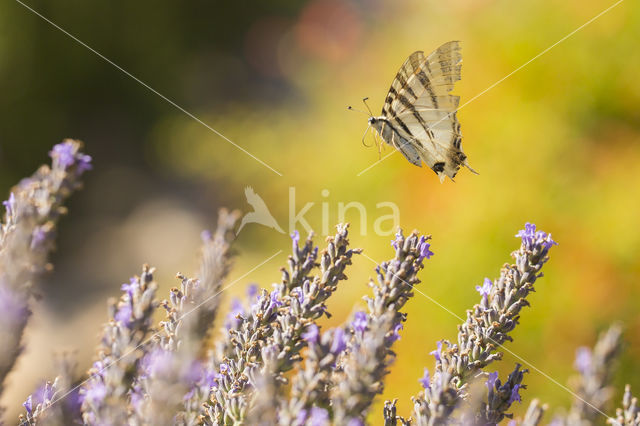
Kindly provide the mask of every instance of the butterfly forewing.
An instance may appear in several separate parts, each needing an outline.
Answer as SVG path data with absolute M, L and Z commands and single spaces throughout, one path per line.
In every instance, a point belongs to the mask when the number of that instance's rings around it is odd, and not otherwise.
M 416 51 L 406 60 L 398 72 L 392 83 L 387 96 L 385 102 L 382 112 L 383 115 L 388 116 L 392 114 L 392 107 L 397 107 L 397 104 L 408 104 L 415 103 L 418 98 L 418 94 L 421 89 L 413 86 L 415 82 L 410 85 L 409 83 L 417 68 L 419 68 L 419 64 L 426 60 L 422 51 Z
M 462 164 L 468 167 L 465 156 L 461 149 L 461 133 L 456 114 L 460 98 L 449 94 L 456 81 L 460 80 L 462 57 L 459 42 L 452 41 L 442 45 L 427 57 L 420 51 L 414 52 L 404 63 L 395 77 L 385 101 L 381 117 L 388 123 L 388 129 L 380 134 L 385 141 L 400 150 L 407 159 L 414 164 L 421 165 L 421 161 L 416 161 L 414 153 L 440 176 L 441 180 L 446 176 L 453 178 Z

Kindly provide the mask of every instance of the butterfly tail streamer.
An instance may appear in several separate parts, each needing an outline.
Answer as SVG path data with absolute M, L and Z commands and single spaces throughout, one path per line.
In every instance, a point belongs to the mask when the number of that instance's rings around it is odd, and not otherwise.
M 463 164 L 466 168 L 470 170 L 473 174 L 479 175 L 479 173 L 471 167 L 467 160 L 465 160 Z

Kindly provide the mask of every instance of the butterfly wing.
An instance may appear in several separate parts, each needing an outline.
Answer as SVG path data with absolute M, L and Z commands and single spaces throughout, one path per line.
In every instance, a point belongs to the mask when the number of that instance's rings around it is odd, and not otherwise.
M 407 160 L 416 166 L 421 167 L 422 163 L 421 157 L 417 149 L 415 144 L 410 141 L 407 136 L 402 134 L 403 132 L 398 130 L 389 122 L 383 122 L 379 128 L 379 132 L 383 139 L 402 153 Z
M 441 180 L 446 176 L 453 178 L 461 165 L 466 165 L 466 157 L 461 149 L 461 137 L 460 126 L 455 113 L 459 103 L 459 97 L 448 94 L 461 77 L 461 64 L 462 58 L 459 42 L 453 41 L 442 45 L 427 57 L 420 51 L 413 53 L 404 63 L 393 82 L 383 108 L 383 115 L 405 140 L 412 144 L 424 162 L 440 176 Z

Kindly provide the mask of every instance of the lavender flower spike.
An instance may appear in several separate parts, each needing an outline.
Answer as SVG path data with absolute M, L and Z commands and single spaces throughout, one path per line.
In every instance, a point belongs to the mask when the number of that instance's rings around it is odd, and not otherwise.
M 521 426 L 537 426 L 541 421 L 544 414 L 548 409 L 548 404 L 543 404 L 541 405 L 539 399 L 533 399 L 530 404 L 521 423 Z
M 28 303 L 33 287 L 41 274 L 52 268 L 47 262 L 48 255 L 54 248 L 55 227 L 58 219 L 67 211 L 62 204 L 73 192 L 81 187 L 80 177 L 90 166 L 90 158 L 80 152 L 82 144 L 76 141 L 66 140 L 54 147 L 52 153 L 53 162 L 51 167 L 43 166 L 29 178 L 24 179 L 12 189 L 8 200 L 3 202 L 6 212 L 0 226 L 0 340 L 2 344 L 0 351 L 0 395 L 3 391 L 3 383 L 6 376 L 13 366 L 21 351 L 20 345 L 22 334 L 30 314 Z
M 503 384 L 499 379 L 497 373 L 490 373 L 487 381 L 488 393 L 486 402 L 483 401 L 476 413 L 473 424 L 496 424 L 507 418 L 512 418 L 513 415 L 506 412 L 515 401 L 521 402 L 521 398 L 519 392 L 526 387 L 522 385 L 523 376 L 528 370 L 520 370 L 521 365 L 517 364 L 514 370 Z
M 399 424 L 403 426 L 410 426 L 411 421 L 397 415 L 397 408 L 396 410 L 397 399 L 392 400 L 394 401 L 385 400 L 383 413 L 384 421 L 384 426 L 396 426 Z
M 607 423 L 616 426 L 640 426 L 640 406 L 637 397 L 632 397 L 630 385 L 627 384 L 624 391 L 622 408 L 616 409 L 616 419 L 611 418 L 607 420 Z
M 620 324 L 614 324 L 606 331 L 601 334 L 593 350 L 586 348 L 580 348 L 577 352 L 575 365 L 579 374 L 571 379 L 570 383 L 575 389 L 580 398 L 575 398 L 565 421 L 569 425 L 586 423 L 593 424 L 605 409 L 614 392 L 610 386 L 613 374 L 613 368 L 620 352 L 622 328 Z
M 329 409 L 331 405 L 329 391 L 331 387 L 331 375 L 335 368 L 340 356 L 346 347 L 346 334 L 342 327 L 323 333 L 321 337 L 316 337 L 310 343 L 304 368 L 300 369 L 292 379 L 291 394 L 288 402 L 282 404 L 279 417 L 282 425 L 295 423 L 295 420 L 301 417 L 301 413 L 308 413 L 312 414 L 322 407 Z
M 83 397 L 82 410 L 82 420 L 88 424 L 126 424 L 129 410 L 127 395 L 133 382 L 132 371 L 136 371 L 143 354 L 139 349 L 151 327 L 153 313 L 157 304 L 154 300 L 157 286 L 153 280 L 153 269 L 144 265 L 141 277 L 136 277 L 131 294 L 125 290 L 118 303 L 112 302 L 110 306 L 110 320 L 104 327 L 98 358 L 89 372 L 89 378 L 82 387 L 80 392 Z
M 388 262 L 384 262 L 376 268 L 377 280 L 369 282 L 374 294 L 373 298 L 365 298 L 368 306 L 367 326 L 363 332 L 352 334 L 345 356 L 341 360 L 341 369 L 337 369 L 332 379 L 333 421 L 337 424 L 346 424 L 351 419 L 365 420 L 368 411 L 375 396 L 383 391 L 383 380 L 394 357 L 391 347 L 397 337 L 398 326 L 406 320 L 406 314 L 400 311 L 408 300 L 414 295 L 413 287 L 421 282 L 416 276 L 423 267 L 422 260 L 428 257 L 424 251 L 426 242 L 430 237 L 419 237 L 415 231 L 405 239 L 399 230 L 393 245 L 396 250 L 395 257 Z
M 76 364 L 75 360 L 68 353 L 64 353 L 56 358 L 56 365 L 61 374 L 52 382 L 47 382 L 31 395 L 29 395 L 23 405 L 26 411 L 24 414 L 20 414 L 18 423 L 22 426 L 28 425 L 33 426 L 40 424 L 53 425 L 60 425 L 75 424 L 81 422 L 78 413 L 79 404 L 77 391 L 72 386 Z
M 222 347 L 216 362 L 229 363 L 229 382 L 213 389 L 211 401 L 208 405 L 205 424 L 214 424 L 220 421 L 243 421 L 255 395 L 256 380 L 267 373 L 275 376 L 277 385 L 286 382 L 285 372 L 291 370 L 301 358 L 300 351 L 307 345 L 302 335 L 314 321 L 324 315 L 329 316 L 325 303 L 336 290 L 338 284 L 346 278 L 345 271 L 354 255 L 359 253 L 360 249 L 349 249 L 348 224 L 337 225 L 335 237 L 327 238 L 327 247 L 319 255 L 317 247 L 312 247 L 311 234 L 303 246 L 299 247 L 294 233 L 293 253 L 289 258 L 289 270 L 282 269 L 282 282 L 274 285 L 274 292 L 264 290 L 251 307 L 251 312 L 240 320 L 236 328 L 228 330 L 229 339 Z M 265 363 L 263 356 L 267 352 L 273 362 Z M 320 271 L 315 275 L 311 275 L 318 266 Z
M 418 425 L 429 425 L 438 424 L 448 421 L 451 414 L 461 400 L 467 398 L 468 383 L 482 374 L 481 370 L 495 360 L 501 359 L 502 353 L 496 352 L 497 347 L 512 339 L 509 334 L 518 324 L 520 310 L 529 304 L 526 298 L 534 289 L 534 283 L 541 275 L 540 269 L 547 261 L 550 248 L 555 244 L 550 235 L 536 229 L 535 225 L 527 223 L 524 229 L 515 236 L 522 238 L 521 248 L 512 254 L 516 264 L 506 265 L 502 268 L 500 277 L 489 286 L 487 282 L 479 290 L 482 295 L 481 302 L 467 312 L 467 320 L 459 328 L 457 345 L 446 342 L 447 348 L 440 353 L 434 376 L 441 378 L 444 373 L 450 378 L 450 384 L 441 387 L 442 393 L 438 393 L 433 389 L 423 391 L 414 401 L 414 414 Z
M 52 403 L 60 393 L 58 389 L 58 379 L 52 383 L 48 382 L 36 393 L 33 395 L 29 395 L 23 405 L 26 411 L 26 414 L 21 414 L 19 417 L 20 426 L 25 425 L 34 426 L 40 422 L 45 422 L 53 418 L 47 415 L 52 414 L 47 411 L 52 405 Z
M 218 224 L 214 234 L 205 231 L 202 235 L 203 244 L 198 279 L 190 279 L 178 273 L 181 284 L 180 288 L 171 288 L 169 300 L 163 300 L 162 305 L 166 311 L 166 319 L 160 323 L 161 331 L 147 349 L 147 353 L 140 365 L 139 374 L 134 385 L 134 393 L 136 400 L 134 414 L 138 423 L 165 424 L 177 419 L 184 424 L 195 424 L 199 416 L 203 414 L 202 406 L 208 398 L 211 385 L 211 375 L 207 373 L 200 358 L 205 349 L 204 345 L 213 325 L 219 305 L 219 293 L 227 277 L 232 260 L 231 241 L 235 236 L 233 231 L 240 215 L 238 211 L 230 212 L 221 208 L 218 218 Z

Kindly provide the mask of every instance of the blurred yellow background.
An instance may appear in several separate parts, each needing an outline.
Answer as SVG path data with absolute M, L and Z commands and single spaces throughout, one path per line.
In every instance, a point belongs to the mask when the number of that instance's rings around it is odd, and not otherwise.
M 55 375 L 46 362 L 30 377 L 28 365 L 61 346 L 79 348 L 80 370 L 88 367 L 99 326 L 106 316 L 104 296 L 117 296 L 119 287 L 143 260 L 157 266 L 163 291 L 174 285 L 173 273 L 195 271 L 199 229 L 212 225 L 218 205 L 249 211 L 243 189 L 249 185 L 260 195 L 286 231 L 291 187 L 295 188 L 297 213 L 307 203 L 314 203 L 305 219 L 321 235 L 323 219 L 336 224 L 339 203 L 361 202 L 369 215 L 364 230 L 356 212 L 350 210 L 351 242 L 378 262 L 392 257 L 391 237 L 374 234 L 373 221 L 388 210 L 375 208 L 377 203 L 394 202 L 400 209 L 401 227 L 432 234 L 434 256 L 421 274 L 420 290 L 460 317 L 480 298 L 473 288 L 486 277 L 495 278 L 519 242 L 514 236 L 527 220 L 553 235 L 559 246 L 552 249 L 551 258 L 508 347 L 533 371 L 525 377 L 524 405 L 515 407 L 520 416 L 533 396 L 551 405 L 549 415 L 570 405 L 571 394 L 528 366 L 536 367 L 564 385 L 570 375 L 576 347 L 593 344 L 598 333 L 616 320 L 624 323 L 626 344 L 616 376 L 616 405 L 625 382 L 640 390 L 640 263 L 636 260 L 640 247 L 640 90 L 639 77 L 640 3 L 626 0 L 485 93 L 482 92 L 613 4 L 605 1 L 453 1 L 449 2 L 312 0 L 286 10 L 261 10 L 231 42 L 234 54 L 191 58 L 185 96 L 175 95 L 178 103 L 282 174 L 273 172 L 186 115 L 157 99 L 154 108 L 163 110 L 150 120 L 139 147 L 141 162 L 157 176 L 143 186 L 134 166 L 118 164 L 101 171 L 99 150 L 87 136 L 87 148 L 96 158 L 96 176 L 87 183 L 80 208 L 119 190 L 128 193 L 126 212 L 114 219 L 86 220 L 83 228 L 74 230 L 73 204 L 65 230 L 78 235 L 91 228 L 81 245 L 63 244 L 68 249 L 62 273 L 69 277 L 78 263 L 112 281 L 99 289 L 90 287 L 70 315 L 41 300 L 27 338 L 28 350 L 11 379 L 14 391 L 3 400 L 15 407 L 41 377 Z M 392 79 L 405 58 L 415 50 L 431 51 L 448 40 L 461 40 L 463 52 L 462 78 L 454 90 L 463 104 L 481 93 L 458 113 L 463 133 L 463 147 L 479 177 L 462 169 L 455 181 L 441 184 L 431 170 L 412 166 L 398 152 L 361 174 L 379 159 L 378 151 L 360 144 L 367 117 L 345 109 L 349 105 L 362 109 L 361 99 L 368 95 L 373 112 L 379 112 Z M 428 355 L 440 338 L 455 340 L 458 318 L 418 293 L 407 305 L 408 317 L 383 397 L 378 399 L 369 419 L 380 425 L 383 399 L 399 398 L 399 414 L 408 416 L 424 365 L 433 370 L 434 358 Z M 231 281 L 279 250 L 289 251 L 290 237 L 253 223 L 242 231 L 236 244 L 239 254 Z M 360 255 L 348 274 L 350 278 L 330 303 L 331 325 L 344 321 L 369 290 L 366 284 L 376 265 Z M 279 279 L 279 267 L 287 261 L 284 253 L 243 279 L 227 292 L 227 301 L 252 281 L 267 287 Z M 237 62 L 257 87 L 215 80 L 219 66 L 234 70 Z M 226 88 L 225 103 L 187 103 L 210 84 Z M 166 79 L 153 80 L 153 71 L 137 63 L 136 74 L 163 94 Z M 519 360 L 508 353 L 494 366 L 505 376 Z M 153 94 L 122 77 L 123 90 L 154 98 Z M 197 182 L 198 194 L 185 201 L 178 195 L 189 182 Z M 66 42 L 77 56 L 93 56 L 68 38 Z M 127 69 L 127 56 L 114 53 L 113 60 Z M 119 73 L 94 57 L 102 73 Z M 108 128 L 100 132 L 105 145 L 111 138 Z M 161 193 L 153 188 L 163 184 L 172 189 Z M 55 32 L 37 19 L 42 32 Z M 51 144 L 67 135 L 52 134 Z M 33 378 L 16 383 L 18 374 Z M 171 98 L 181 90 L 172 85 Z M 111 155 L 127 156 L 126 150 Z

